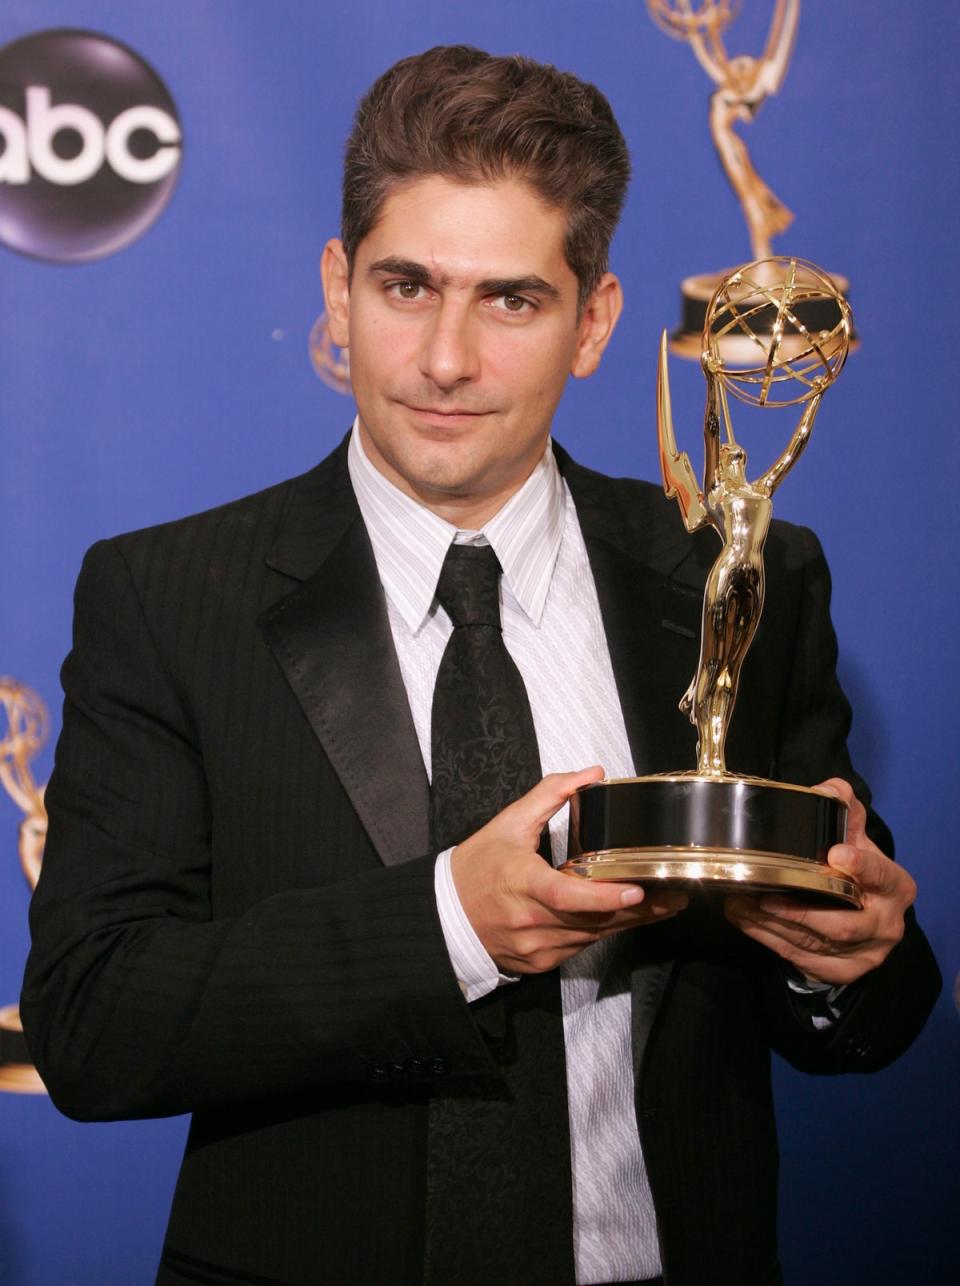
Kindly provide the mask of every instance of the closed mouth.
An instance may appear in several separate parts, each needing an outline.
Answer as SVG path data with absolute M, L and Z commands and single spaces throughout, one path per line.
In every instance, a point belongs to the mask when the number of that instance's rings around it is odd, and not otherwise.
M 446 407 L 440 408 L 432 407 L 410 406 L 407 408 L 418 414 L 424 414 L 454 418 L 477 416 L 487 413 L 479 411 Z

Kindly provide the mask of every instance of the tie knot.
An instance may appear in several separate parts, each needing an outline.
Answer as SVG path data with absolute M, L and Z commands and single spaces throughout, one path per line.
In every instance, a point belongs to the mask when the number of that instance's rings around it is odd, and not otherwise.
M 499 582 L 501 569 L 492 545 L 477 546 L 451 543 L 441 570 L 436 591 L 437 598 L 455 627 L 473 625 L 488 625 L 500 630 Z

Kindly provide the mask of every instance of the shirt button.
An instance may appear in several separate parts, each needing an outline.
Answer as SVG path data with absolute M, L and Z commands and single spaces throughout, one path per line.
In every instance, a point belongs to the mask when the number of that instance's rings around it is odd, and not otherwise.
M 406 1066 L 407 1070 L 411 1076 L 421 1077 L 427 1075 L 430 1069 L 430 1065 L 426 1060 L 419 1058 L 412 1058 L 407 1061 Z
M 368 1074 L 370 1080 L 377 1082 L 382 1082 L 388 1079 L 388 1072 L 386 1068 L 382 1066 L 374 1066 L 369 1069 Z
M 389 1065 L 388 1073 L 391 1080 L 399 1081 L 407 1079 L 408 1073 L 406 1066 L 400 1063 L 393 1063 Z
M 447 1060 L 442 1057 L 435 1057 L 430 1061 L 429 1068 L 430 1074 L 440 1077 L 449 1073 L 449 1066 Z

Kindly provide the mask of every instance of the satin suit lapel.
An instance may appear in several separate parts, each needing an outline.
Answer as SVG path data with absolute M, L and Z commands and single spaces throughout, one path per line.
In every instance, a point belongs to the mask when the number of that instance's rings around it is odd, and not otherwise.
M 267 560 L 271 567 L 299 584 L 261 615 L 260 627 L 382 861 L 389 866 L 430 852 L 429 786 L 396 654 L 374 556 L 349 479 L 345 449 L 345 444 L 296 484 L 285 520 Z
M 347 473 L 345 445 L 298 482 L 267 562 L 295 585 L 261 616 L 261 630 L 385 864 L 391 865 L 429 850 L 429 786 L 395 651 L 373 553 Z M 608 480 L 575 465 L 559 447 L 555 451 L 573 495 L 590 559 L 636 772 L 641 773 L 688 767 L 692 762 L 693 733 L 676 705 L 695 667 L 701 595 L 670 575 L 691 551 L 680 522 L 664 523 L 659 508 L 622 512 Z
M 383 862 L 392 865 L 430 852 L 429 786 L 395 651 L 373 553 L 347 473 L 345 445 L 296 484 L 284 521 L 268 558 L 269 565 L 296 585 L 261 616 L 261 630 Z M 692 765 L 695 737 L 676 705 L 696 667 L 701 593 L 673 573 L 689 557 L 690 545 L 680 522 L 665 521 L 662 505 L 623 510 L 610 481 L 581 468 L 557 447 L 558 460 L 575 502 L 591 564 L 634 763 L 638 774 Z M 643 935 L 637 934 L 639 953 L 633 976 L 635 1054 L 639 1062 L 670 972 L 669 962 L 642 957 Z

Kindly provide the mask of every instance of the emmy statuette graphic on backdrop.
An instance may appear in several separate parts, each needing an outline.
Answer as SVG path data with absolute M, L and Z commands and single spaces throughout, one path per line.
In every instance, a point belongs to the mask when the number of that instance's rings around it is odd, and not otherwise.
M 47 821 L 42 788 L 36 784 L 29 765 L 49 736 L 49 717 L 45 704 L 36 692 L 10 678 L 0 678 L 0 702 L 6 721 L 6 731 L 0 735 L 0 783 L 24 814 L 19 830 L 19 855 L 22 868 L 31 888 L 35 887 L 39 876 L 46 835 Z M 30 1061 L 16 1004 L 0 1007 L 0 1091 L 24 1093 L 45 1093 L 43 1083 Z
M 748 230 L 752 261 L 765 262 L 773 257 L 772 239 L 792 225 L 794 216 L 755 170 L 747 146 L 735 127 L 736 123 L 752 124 L 766 98 L 778 94 L 787 73 L 797 33 L 801 0 L 776 0 L 763 54 L 729 56 L 723 38 L 741 8 L 738 0 L 647 0 L 648 9 L 656 25 L 672 38 L 689 43 L 697 59 L 716 86 L 711 98 L 709 116 L 711 135 L 724 170 L 743 211 Z M 728 269 L 685 277 L 681 284 L 682 322 L 670 337 L 670 348 L 681 357 L 700 359 L 700 338 L 707 306 L 720 282 L 732 270 Z M 797 301 L 797 313 L 810 332 L 822 329 L 824 322 L 813 303 L 817 296 L 815 279 L 810 301 Z M 830 274 L 839 291 L 847 293 L 850 285 L 844 277 Z M 851 346 L 856 346 L 856 336 L 851 332 Z
M 310 331 L 308 345 L 311 364 L 318 377 L 330 388 L 349 397 L 352 393 L 348 351 L 335 344 L 330 334 L 326 312 L 317 318 Z
M 725 760 L 725 744 L 743 664 L 758 625 L 764 601 L 764 546 L 772 515 L 772 495 L 806 447 L 824 393 L 840 373 L 850 347 L 851 314 L 844 296 L 822 268 L 782 256 L 740 267 L 720 282 L 708 306 L 702 334 L 702 367 L 707 386 L 704 426 L 705 455 L 702 485 L 698 483 L 688 455 L 677 448 L 669 392 L 666 331 L 661 338 L 658 376 L 658 436 L 665 492 L 676 500 L 689 533 L 711 524 L 724 542 L 705 586 L 699 664 L 679 707 L 698 729 L 697 769 L 598 783 L 581 789 L 571 801 L 568 870 L 590 878 L 695 886 L 721 891 L 782 891 L 855 906 L 863 904 L 855 881 L 828 866 L 828 849 L 845 838 L 847 807 L 836 796 L 814 789 L 728 773 Z M 746 453 L 734 435 L 727 394 L 754 408 L 802 407 L 801 415 L 783 452 L 754 482 L 746 478 Z M 797 312 L 806 303 L 833 320 L 814 333 L 807 331 Z

